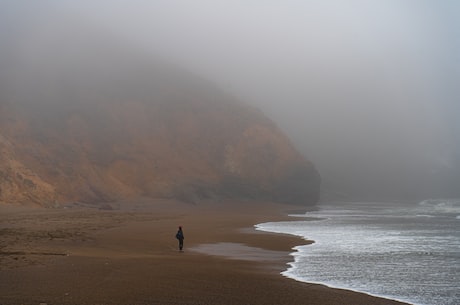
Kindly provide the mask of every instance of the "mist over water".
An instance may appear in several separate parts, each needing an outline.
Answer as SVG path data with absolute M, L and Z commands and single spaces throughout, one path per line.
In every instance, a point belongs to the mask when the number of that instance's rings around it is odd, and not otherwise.
M 2 1 L 0 5 L 1 87 L 20 88 L 29 75 L 40 75 L 55 66 L 70 72 L 87 60 L 78 50 L 92 50 L 99 56 L 109 56 L 121 46 L 133 51 L 125 57 L 147 63 L 151 60 L 167 61 L 208 79 L 232 94 L 259 107 L 285 130 L 301 151 L 316 164 L 322 175 L 325 195 L 338 194 L 348 197 L 387 198 L 418 198 L 458 196 L 457 182 L 460 177 L 459 81 L 460 77 L 460 3 L 452 0 L 437 1 L 393 0 L 386 1 L 338 0 L 312 1 L 182 1 L 178 0 L 166 1 L 59 1 Z M 116 76 L 107 71 L 107 78 Z

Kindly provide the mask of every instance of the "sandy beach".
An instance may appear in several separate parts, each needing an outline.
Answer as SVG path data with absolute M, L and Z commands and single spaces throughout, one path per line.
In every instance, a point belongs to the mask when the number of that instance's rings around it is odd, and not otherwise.
M 203 203 L 195 205 L 171 201 L 140 200 L 127 203 L 112 204 L 113 210 L 102 210 L 85 206 L 54 209 L 15 208 L 5 206 L 0 208 L 0 305 L 57 304 L 277 304 L 404 304 L 350 291 L 330 288 L 320 285 L 297 282 L 280 275 L 292 258 L 289 254 L 292 247 L 309 242 L 299 238 L 255 231 L 252 226 L 261 222 L 287 219 L 287 211 L 300 207 L 267 203 Z M 184 228 L 185 242 L 184 252 L 180 252 L 174 236 L 179 225 Z

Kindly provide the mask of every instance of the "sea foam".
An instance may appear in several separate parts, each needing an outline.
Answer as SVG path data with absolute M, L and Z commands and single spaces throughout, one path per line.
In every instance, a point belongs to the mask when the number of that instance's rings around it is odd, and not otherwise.
M 299 281 L 321 283 L 333 287 L 343 288 L 421 305 L 460 305 L 460 292 L 457 287 L 460 276 L 460 227 L 458 211 L 460 200 L 430 199 L 417 204 L 387 203 L 332 203 L 322 204 L 319 211 L 309 212 L 303 216 L 322 218 L 322 220 L 301 220 L 260 224 L 255 227 L 260 230 L 298 235 L 315 241 L 312 245 L 298 246 L 293 254 L 293 261 L 283 275 Z

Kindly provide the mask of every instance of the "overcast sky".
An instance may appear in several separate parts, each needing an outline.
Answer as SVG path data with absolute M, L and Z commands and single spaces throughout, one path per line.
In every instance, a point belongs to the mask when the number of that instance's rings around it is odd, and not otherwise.
M 69 0 L 11 1 L 0 0 L 4 26 L 12 27 L 11 31 L 30 31 L 28 47 L 37 47 L 44 37 L 66 35 L 66 26 L 78 24 L 99 30 L 127 45 L 158 58 L 165 58 L 219 84 L 222 88 L 259 107 L 285 130 L 303 153 L 317 165 L 326 181 L 352 179 L 358 184 L 374 176 L 376 183 L 389 184 L 393 175 L 418 175 L 422 173 L 433 175 L 438 171 L 458 167 L 460 125 L 458 118 L 460 109 L 460 1 L 452 0 L 195 0 L 135 0 L 73 1 Z

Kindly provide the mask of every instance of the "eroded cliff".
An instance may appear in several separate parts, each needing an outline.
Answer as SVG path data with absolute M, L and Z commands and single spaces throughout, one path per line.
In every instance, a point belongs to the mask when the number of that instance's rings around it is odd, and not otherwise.
M 25 49 L 21 52 L 12 54 L 1 62 L 0 85 L 0 203 L 34 203 L 46 206 L 52 206 L 70 202 L 104 202 L 141 196 L 174 198 L 191 202 L 208 199 L 237 198 L 312 204 L 318 200 L 319 176 L 313 165 L 297 152 L 288 139 L 274 124 L 259 111 L 240 102 L 209 83 L 182 70 L 150 60 L 116 44 L 112 45 L 89 35 L 82 37 L 62 37 L 58 40 L 49 42 L 41 49 Z
M 8 203 L 23 203 L 32 202 L 47 206 L 74 201 L 101 202 L 140 196 L 161 197 L 172 197 L 191 202 L 204 199 L 236 198 L 263 199 L 304 204 L 313 203 L 318 199 L 319 177 L 314 167 L 299 154 L 279 129 L 258 111 L 231 100 L 214 100 L 190 98 L 180 101 L 111 101 L 75 104 L 55 104 L 49 109 L 41 108 L 39 112 L 29 105 L 11 105 L 2 111 L 0 142 L 0 201 Z

